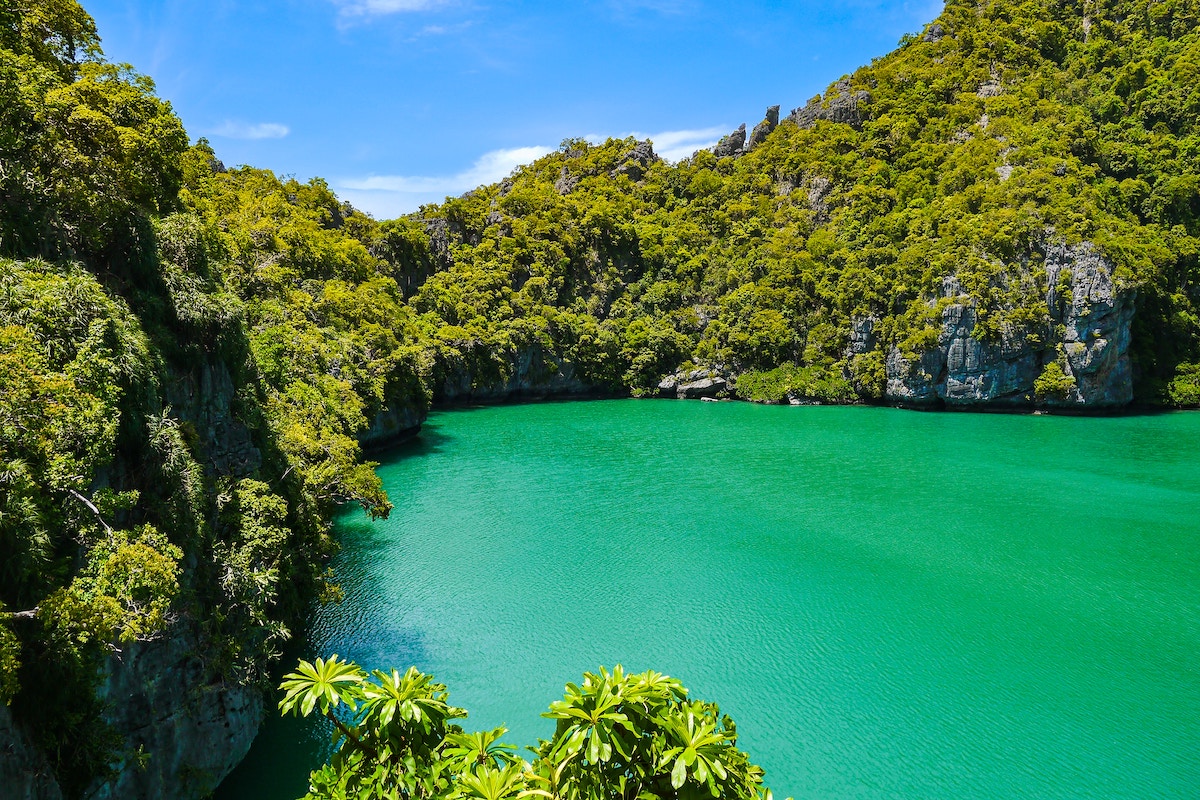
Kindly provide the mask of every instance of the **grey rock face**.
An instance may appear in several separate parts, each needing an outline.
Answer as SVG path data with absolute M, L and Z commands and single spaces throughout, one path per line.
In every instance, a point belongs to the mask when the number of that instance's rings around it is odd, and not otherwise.
M 739 128 L 730 134 L 722 138 L 718 144 L 713 148 L 713 153 L 718 157 L 734 156 L 741 153 L 746 140 L 746 125 L 743 123 Z
M 430 254 L 435 262 L 437 270 L 447 270 L 453 266 L 452 246 L 457 240 L 472 245 L 478 245 L 481 240 L 479 232 L 466 229 L 441 217 L 422 219 L 422 225 L 429 239 Z M 509 193 L 512 187 L 512 180 L 505 180 L 501 185 L 498 195 L 502 197 Z
M 724 394 L 732 387 L 732 383 L 721 366 L 714 369 L 700 368 L 682 370 L 664 378 L 658 385 L 659 396 L 680 399 L 694 399 L 715 398 Z
M 636 181 L 641 179 L 650 165 L 660 160 L 654 151 L 651 140 L 640 141 L 636 146 L 623 156 L 622 162 L 613 172 L 617 174 L 625 174 Z
M 809 208 L 814 212 L 814 221 L 818 224 L 823 224 L 829 221 L 830 213 L 828 200 L 833 188 L 832 181 L 822 176 L 814 176 L 808 181 L 807 198 Z
M 802 128 L 811 128 L 820 120 L 848 124 L 856 128 L 860 127 L 864 119 L 862 107 L 871 101 L 871 94 L 864 90 L 852 90 L 849 78 L 843 78 L 834 84 L 824 97 L 816 97 L 804 106 L 793 110 L 788 118 Z
M 937 22 L 930 24 L 921 38 L 926 42 L 935 43 L 943 39 L 945 35 L 944 27 Z
M 879 321 L 876 317 L 859 317 L 851 320 L 851 326 L 850 337 L 846 353 L 848 357 L 865 354 L 875 349 L 878 339 L 875 328 Z
M 261 467 L 261 454 L 254 444 L 250 431 L 243 422 L 234 415 L 232 407 L 235 391 L 231 375 L 223 362 L 201 364 L 191 372 L 176 375 L 165 387 L 166 402 L 183 418 L 192 423 L 205 450 L 203 456 L 209 471 L 221 476 L 244 477 Z
M 417 434 L 425 419 L 425 415 L 423 411 L 413 406 L 398 402 L 392 404 L 374 416 L 367 431 L 359 435 L 358 440 L 364 449 L 379 449 L 403 441 Z
M 970 406 L 985 405 L 1024 405 L 1029 403 L 1034 382 L 1041 373 L 1039 353 L 1034 351 L 1023 331 L 1006 332 L 999 343 L 983 343 L 971 336 L 977 321 L 977 310 L 968 303 L 948 305 L 944 310 L 939 346 L 922 354 L 915 364 L 907 362 L 896 347 L 891 350 L 886 361 L 888 398 L 904 405 L 929 405 L 941 400 L 948 405 Z
M 1128 357 L 1136 298 L 1132 291 L 1120 291 L 1114 284 L 1111 266 L 1089 242 L 1071 246 L 1056 244 L 1048 248 L 1046 262 L 1048 285 L 1047 302 L 1053 321 L 1063 323 L 1065 331 L 1062 342 L 1067 364 L 1067 372 L 1076 379 L 1076 388 L 1061 404 L 1108 407 L 1127 405 L 1132 399 L 1132 372 Z M 1057 291 L 1063 277 L 1069 277 L 1070 295 Z
M 108 660 L 99 697 L 109 703 L 108 721 L 124 735 L 127 757 L 132 757 L 140 746 L 151 757 L 143 770 L 131 763 L 119 763 L 115 779 L 93 785 L 85 795 L 90 800 L 123 800 L 127 798 L 198 798 L 207 796 L 247 753 L 264 716 L 262 695 L 253 687 L 207 683 L 200 641 L 181 623 L 166 639 L 132 644 Z
M 764 141 L 777 126 L 779 122 L 780 106 L 776 105 L 767 109 L 764 120 L 754 127 L 749 138 L 744 147 L 744 151 L 748 152 L 753 148 Z
M 12 719 L 8 707 L 0 702 L 0 800 L 61 800 L 62 794 L 54 775 L 42 754 L 33 747 Z
M 526 347 L 514 354 L 509 363 L 507 380 L 485 381 L 465 368 L 446 376 L 434 399 L 435 403 L 450 404 L 469 402 L 491 402 L 522 398 L 535 399 L 556 396 L 572 396 L 593 395 L 601 392 L 601 388 L 585 383 L 576 376 L 573 365 L 565 361 L 552 362 L 540 347 Z
M 681 384 L 677 387 L 677 395 L 679 399 L 714 398 L 725 391 L 727 387 L 727 381 L 720 377 L 712 377 Z
M 1124 406 L 1132 400 L 1132 375 L 1127 354 L 1134 309 L 1134 293 L 1118 291 L 1112 280 L 1112 266 L 1088 243 L 1071 246 L 1059 243 L 1048 246 L 1045 264 L 1048 282 L 1046 298 L 1052 322 L 1062 324 L 1063 338 L 1055 340 L 1046 329 L 1006 329 L 998 341 L 981 341 L 973 337 L 979 311 L 952 276 L 943 282 L 943 298 L 959 300 L 944 306 L 937 346 L 910 361 L 894 346 L 886 357 L 887 399 L 900 405 L 927 406 L 943 402 L 948 406 L 1026 406 L 1034 404 L 1034 383 L 1049 362 L 1059 359 L 1058 346 L 1062 346 L 1066 362 L 1065 371 L 1077 384 L 1064 398 L 1046 398 L 1044 404 L 1061 408 L 1108 408 Z
M 555 181 L 555 189 L 560 195 L 564 195 L 568 194 L 575 189 L 579 182 L 579 178 L 571 174 L 565 164 L 561 169 L 559 177 Z

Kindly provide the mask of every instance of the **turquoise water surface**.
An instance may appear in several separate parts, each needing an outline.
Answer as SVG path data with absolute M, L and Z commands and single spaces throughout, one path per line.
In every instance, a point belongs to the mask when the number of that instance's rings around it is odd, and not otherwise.
M 619 400 L 501 407 L 434 414 L 418 440 L 388 455 L 379 470 L 396 509 L 389 520 L 373 523 L 353 514 L 339 521 L 343 549 L 334 564 L 347 600 L 314 612 L 304 655 L 338 653 L 371 668 L 418 666 L 449 685 L 452 703 L 470 709 L 469 730 L 507 724 L 512 742 L 531 745 L 554 729 L 539 713 L 586 670 L 616 663 L 669 673 L 737 720 L 741 746 L 767 770 L 767 783 L 780 798 L 1200 798 L 1200 414 L 1091 418 L 905 412 L 891 409 Z M 272 720 L 245 762 L 217 795 L 224 800 L 281 800 L 303 794 L 308 769 L 323 757 L 328 734 L 320 724 Z

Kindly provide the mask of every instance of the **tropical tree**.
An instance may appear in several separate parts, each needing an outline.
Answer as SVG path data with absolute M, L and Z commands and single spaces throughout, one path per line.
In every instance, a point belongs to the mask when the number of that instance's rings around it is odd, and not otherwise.
M 513 746 L 501 741 L 505 728 L 467 734 L 453 721 L 467 717 L 466 711 L 449 705 L 446 687 L 416 670 L 369 673 L 335 655 L 328 660 L 304 661 L 282 683 L 281 713 L 308 716 L 318 711 L 332 722 L 337 749 L 329 764 L 311 773 L 308 800 L 450 798 L 498 800 L 539 797 L 555 800 L 699 800 L 703 798 L 730 798 L 734 800 L 770 800 L 771 792 L 762 785 L 763 772 L 736 745 L 736 727 L 714 704 L 687 700 L 687 691 L 679 681 L 653 671 L 629 676 L 621 667 L 585 674 L 582 685 L 568 684 L 566 696 L 542 716 L 558 720 L 553 738 L 539 742 L 532 763 L 518 757 Z

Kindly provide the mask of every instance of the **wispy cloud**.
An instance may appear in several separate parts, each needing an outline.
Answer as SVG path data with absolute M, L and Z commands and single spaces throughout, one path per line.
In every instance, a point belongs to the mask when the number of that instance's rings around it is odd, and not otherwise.
M 690 156 L 698 150 L 710 148 L 717 144 L 721 137 L 729 133 L 729 128 L 716 126 L 701 129 L 670 131 L 647 135 L 655 145 L 656 151 L 661 157 L 669 161 L 676 161 Z
M 731 129 L 721 126 L 715 126 L 701 129 L 691 129 L 646 133 L 636 131 L 612 135 L 600 134 L 591 134 L 583 137 L 592 142 L 601 142 L 609 138 L 625 138 L 631 136 L 638 139 L 650 139 L 653 143 L 657 154 L 665 160 L 674 162 L 689 157 L 698 150 L 710 148 L 718 142 L 721 137 L 729 133 Z
M 249 123 L 227 120 L 221 125 L 209 131 L 209 135 L 225 138 L 248 140 L 280 139 L 289 135 L 290 129 L 287 125 L 276 123 Z
M 423 204 L 440 201 L 449 196 L 456 196 L 482 185 L 494 183 L 506 177 L 517 167 L 531 162 L 555 149 L 544 145 L 490 151 L 484 154 L 469 168 L 450 175 L 430 176 L 377 175 L 356 179 L 345 179 L 338 184 L 338 193 L 355 205 L 380 217 L 390 217 L 414 211 Z
M 505 178 L 519 166 L 528 164 L 556 149 L 548 146 L 530 146 L 490 151 L 481 156 L 469 168 L 453 174 L 433 176 L 407 175 L 373 175 L 361 178 L 349 178 L 337 182 L 338 195 L 379 218 L 391 218 L 415 211 L 423 204 L 440 202 L 448 196 L 457 196 L 480 186 L 495 183 Z M 624 138 L 651 139 L 659 156 L 669 161 L 677 161 L 690 156 L 698 150 L 712 147 L 730 130 L 726 127 L 714 126 L 709 128 L 666 131 L 655 133 L 631 132 L 611 135 L 595 134 L 583 136 L 586 140 L 599 143 L 609 138 Z
M 332 0 L 340 9 L 343 16 L 350 17 L 378 16 L 406 12 L 422 11 L 431 9 L 445 4 L 446 0 Z
M 696 0 L 609 0 L 610 5 L 619 15 L 626 15 L 636 12 L 647 11 L 667 15 L 681 15 L 695 11 L 697 6 Z

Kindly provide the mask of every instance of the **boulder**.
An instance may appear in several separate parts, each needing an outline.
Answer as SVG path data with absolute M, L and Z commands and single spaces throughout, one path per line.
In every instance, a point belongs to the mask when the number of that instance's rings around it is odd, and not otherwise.
M 804 106 L 793 110 L 788 118 L 802 128 L 811 128 L 820 120 L 846 124 L 859 129 L 864 119 L 863 106 L 869 104 L 872 99 L 870 93 L 864 90 L 854 90 L 848 77 L 835 83 L 823 98 L 819 96 L 812 99 Z
M 779 122 L 780 108 L 778 104 L 767 109 L 764 120 L 754 127 L 750 135 L 749 139 L 744 146 L 744 151 L 748 152 L 756 146 L 764 141 L 777 126 Z
M 722 138 L 718 144 L 713 148 L 713 153 L 718 157 L 722 157 L 735 156 L 741 154 L 746 140 L 746 125 L 743 123 L 739 128 L 730 134 Z
M 709 377 L 681 384 L 677 388 L 677 398 L 682 399 L 714 398 L 719 394 L 724 393 L 727 387 L 727 381 L 720 377 Z

